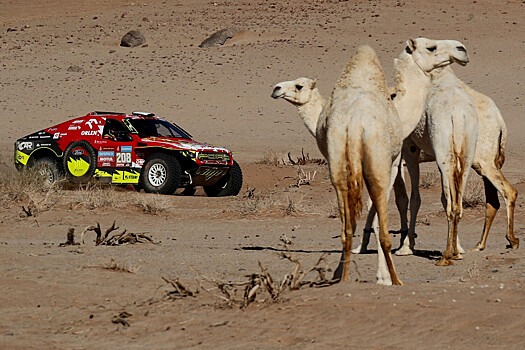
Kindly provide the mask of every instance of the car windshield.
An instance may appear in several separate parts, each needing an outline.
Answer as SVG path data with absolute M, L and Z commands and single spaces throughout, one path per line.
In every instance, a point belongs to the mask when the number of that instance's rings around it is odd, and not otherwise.
M 187 138 L 191 138 L 191 135 L 178 126 L 165 120 L 159 119 L 140 119 L 128 118 L 123 121 L 127 126 L 131 125 L 132 131 L 134 128 L 141 138 L 148 137 L 168 137 Z

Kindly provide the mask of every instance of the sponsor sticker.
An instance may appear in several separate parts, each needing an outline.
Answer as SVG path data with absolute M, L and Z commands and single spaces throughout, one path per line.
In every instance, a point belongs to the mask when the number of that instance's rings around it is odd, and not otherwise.
M 18 149 L 22 151 L 25 150 L 33 150 L 33 142 L 20 142 L 18 145 Z
M 81 131 L 81 135 L 84 136 L 94 136 L 98 134 L 98 130 L 92 130 L 90 131 Z
M 99 151 L 98 153 L 99 157 L 114 157 L 114 151 Z
M 132 152 L 132 146 L 121 146 L 121 152 Z
M 115 160 L 115 158 L 114 157 L 100 156 L 98 158 L 98 162 L 114 162 Z

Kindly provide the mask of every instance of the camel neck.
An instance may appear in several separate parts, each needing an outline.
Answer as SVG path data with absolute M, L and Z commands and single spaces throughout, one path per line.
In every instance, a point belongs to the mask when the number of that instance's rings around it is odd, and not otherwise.
M 396 69 L 395 73 L 396 77 L 396 95 L 393 101 L 396 108 L 403 127 L 403 138 L 408 137 L 417 126 L 423 114 L 426 100 L 431 83 L 430 77 L 424 73 L 410 57 L 406 55 L 402 55 L 395 62 Z
M 305 104 L 298 106 L 299 113 L 305 125 L 311 134 L 316 138 L 316 133 L 318 121 L 325 102 L 324 98 L 322 97 L 317 88 L 315 88 L 312 92 L 311 98 L 309 102 Z

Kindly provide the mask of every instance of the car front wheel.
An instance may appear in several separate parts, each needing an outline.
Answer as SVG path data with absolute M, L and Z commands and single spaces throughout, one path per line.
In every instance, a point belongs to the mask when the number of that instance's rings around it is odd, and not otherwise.
M 176 158 L 172 156 L 160 153 L 156 153 L 149 157 L 142 170 L 140 186 L 148 193 L 173 194 L 179 186 L 182 174 L 180 165 Z
M 211 186 L 204 186 L 204 190 L 206 194 L 211 197 L 234 196 L 238 194 L 242 188 L 243 178 L 242 171 L 240 167 L 235 160 L 234 163 L 228 171 L 218 182 Z

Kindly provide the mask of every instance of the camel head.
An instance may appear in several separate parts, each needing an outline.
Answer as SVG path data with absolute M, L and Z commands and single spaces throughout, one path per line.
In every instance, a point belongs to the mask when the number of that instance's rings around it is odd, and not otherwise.
M 297 106 L 301 106 L 309 102 L 312 98 L 312 93 L 315 88 L 316 90 L 316 80 L 311 79 L 302 77 L 292 81 L 285 81 L 277 84 L 274 88 L 271 96 L 275 99 L 282 98 Z
M 465 47 L 461 42 L 454 40 L 434 40 L 425 38 L 407 39 L 405 50 L 407 54 L 411 55 L 416 64 L 426 73 L 428 73 L 437 68 L 441 68 L 449 65 L 453 63 L 457 63 L 464 66 L 470 61 Z

